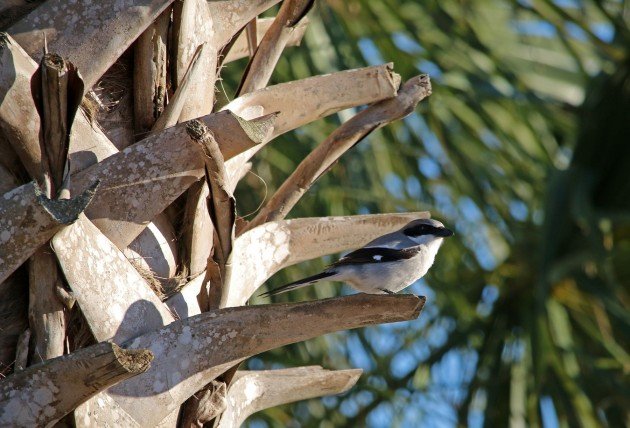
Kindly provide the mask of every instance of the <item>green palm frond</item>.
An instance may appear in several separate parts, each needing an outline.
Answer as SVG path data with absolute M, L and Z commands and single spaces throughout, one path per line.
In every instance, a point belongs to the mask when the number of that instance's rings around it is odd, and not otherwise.
M 305 426 L 316 426 L 324 418 L 329 426 L 377 425 L 389 415 L 394 424 L 498 426 L 521 422 L 535 427 L 555 417 L 561 426 L 623 426 L 629 416 L 630 283 L 630 130 L 629 31 L 624 1 L 469 1 L 329 0 L 314 10 L 303 48 L 286 52 L 272 78 L 281 82 L 330 71 L 392 61 L 403 79 L 424 71 L 431 75 L 434 94 L 407 119 L 378 131 L 346 155 L 303 199 L 292 214 L 298 216 L 423 209 L 455 226 L 458 240 L 446 244 L 429 276 L 412 290 L 429 294 L 429 302 L 420 322 L 332 336 L 264 355 L 256 364 L 263 366 L 301 364 L 322 359 L 336 368 L 362 366 L 367 372 L 356 388 L 343 397 L 286 406 L 260 417 L 271 426 L 290 421 Z M 292 170 L 300 159 L 349 115 L 342 114 L 284 138 L 259 154 L 254 168 L 272 192 Z M 278 274 L 278 282 L 296 278 L 325 264 L 315 261 Z M 331 296 L 335 288 L 326 286 L 279 299 Z M 240 195 L 244 213 L 256 208 L 261 198 L 249 190 L 250 195 Z M 228 89 L 239 79 L 225 75 Z M 248 188 L 263 188 L 248 178 Z

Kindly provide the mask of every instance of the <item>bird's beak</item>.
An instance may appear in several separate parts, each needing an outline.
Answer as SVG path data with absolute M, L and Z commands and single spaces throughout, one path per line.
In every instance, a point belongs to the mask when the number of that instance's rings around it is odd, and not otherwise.
M 440 229 L 439 230 L 437 234 L 437 235 L 441 237 L 450 237 L 454 235 L 454 232 L 449 229 L 445 227 Z

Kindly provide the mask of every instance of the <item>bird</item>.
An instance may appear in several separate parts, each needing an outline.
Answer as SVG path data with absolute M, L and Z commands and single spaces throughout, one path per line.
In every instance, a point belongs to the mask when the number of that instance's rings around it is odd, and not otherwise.
M 363 247 L 349 253 L 319 273 L 260 294 L 265 297 L 279 294 L 317 283 L 323 280 L 345 282 L 358 291 L 370 294 L 394 294 L 404 289 L 425 275 L 434 262 L 437 253 L 445 238 L 452 236 L 454 233 L 440 222 L 432 219 L 415 219 L 397 231 L 383 235 L 371 241 Z

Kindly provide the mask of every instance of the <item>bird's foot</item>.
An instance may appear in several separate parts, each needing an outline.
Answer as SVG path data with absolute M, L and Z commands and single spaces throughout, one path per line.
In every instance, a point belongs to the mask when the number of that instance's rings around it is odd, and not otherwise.
M 379 288 L 379 290 L 386 294 L 392 295 L 396 294 L 396 293 L 387 289 Z

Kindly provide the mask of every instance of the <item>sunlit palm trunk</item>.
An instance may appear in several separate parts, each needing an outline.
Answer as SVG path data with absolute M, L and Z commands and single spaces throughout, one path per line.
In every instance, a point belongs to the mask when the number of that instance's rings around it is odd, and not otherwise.
M 428 76 L 412 78 L 403 87 L 391 64 L 346 71 L 265 87 L 284 48 L 300 42 L 311 2 L 285 0 L 276 20 L 257 20 L 257 16 L 278 1 L 174 2 L 168 0 L 86 3 L 51 0 L 13 22 L 0 38 L 0 127 L 3 132 L 0 147 L 14 163 L 0 162 L 3 196 L 0 200 L 0 295 L 11 296 L 30 284 L 30 326 L 17 337 L 5 338 L 13 352 L 2 353 L 5 379 L 0 382 L 0 422 L 49 426 L 69 414 L 77 425 L 176 426 L 180 408 L 189 398 L 178 425 L 197 426 L 227 414 L 219 426 L 237 426 L 251 413 L 282 403 L 346 391 L 357 381 L 360 370 L 325 371 L 314 367 L 271 371 L 233 373 L 240 362 L 257 353 L 334 331 L 417 318 L 426 300 L 413 296 L 355 296 L 296 304 L 245 306 L 250 297 L 276 271 L 297 262 L 356 247 L 415 218 L 428 216 L 428 212 L 282 220 L 307 189 L 343 154 L 371 132 L 412 112 L 417 103 L 432 93 Z M 305 159 L 307 166 L 296 171 L 251 225 L 238 217 L 233 193 L 251 158 L 275 137 L 338 111 L 371 104 Z M 101 111 L 103 91 L 95 87 L 103 76 L 124 63 L 133 67 L 117 89 L 133 96 L 133 108 L 118 110 L 118 131 L 106 124 L 109 111 Z M 214 105 L 215 81 L 222 71 L 218 65 L 243 56 L 245 50 L 253 55 L 243 72 L 240 96 L 219 111 Z M 57 83 L 56 99 L 47 103 L 45 75 L 40 63 L 44 38 L 49 52 L 61 55 L 69 69 L 77 69 L 81 77 L 71 89 Z M 24 325 L 19 308 L 13 308 L 14 324 Z M 121 56 L 132 49 L 136 60 L 125 63 Z M 20 275 L 29 257 L 30 277 Z M 257 388 L 257 401 L 250 398 L 252 384 Z M 83 96 L 82 107 L 74 117 L 75 109 Z M 43 89 L 32 83 L 44 78 Z M 71 311 L 74 322 L 65 325 Z M 19 412 L 28 404 L 28 416 Z

